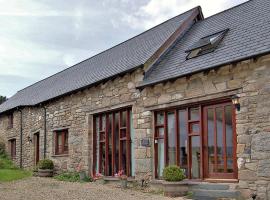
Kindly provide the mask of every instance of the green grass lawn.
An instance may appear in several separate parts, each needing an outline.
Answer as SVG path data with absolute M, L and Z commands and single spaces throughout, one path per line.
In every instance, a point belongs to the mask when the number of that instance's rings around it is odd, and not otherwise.
M 28 177 L 32 175 L 33 174 L 29 171 L 27 171 L 19 169 L 16 167 L 8 156 L 4 154 L 0 155 L 0 182 L 4 182 L 16 180 Z
M 0 182 L 4 182 L 16 180 L 24 178 L 29 177 L 31 176 L 31 172 L 18 169 L 0 169 Z

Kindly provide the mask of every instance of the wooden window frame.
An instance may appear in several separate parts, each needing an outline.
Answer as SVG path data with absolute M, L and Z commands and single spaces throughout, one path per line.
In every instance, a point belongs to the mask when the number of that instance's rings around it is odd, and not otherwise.
M 10 139 L 9 141 L 8 139 L 9 151 L 11 159 L 13 159 L 13 161 L 16 157 L 16 139 Z
M 200 136 L 200 176 L 198 179 L 203 180 L 201 179 L 207 178 L 205 174 L 206 167 L 205 163 L 205 153 L 204 149 L 205 143 L 205 137 L 203 132 L 205 131 L 204 126 L 205 128 L 204 121 L 204 113 L 203 109 L 207 106 L 214 106 L 220 104 L 228 104 L 232 100 L 229 98 L 223 98 L 225 99 L 214 100 L 197 103 L 179 107 L 170 108 L 162 110 L 156 110 L 154 113 L 154 173 L 156 178 L 158 178 L 158 145 L 155 141 L 159 139 L 164 139 L 164 163 L 166 167 L 168 164 L 168 127 L 167 114 L 173 112 L 175 113 L 175 130 L 176 137 L 175 135 L 176 141 L 176 165 L 180 166 L 180 161 L 181 159 L 179 154 L 180 150 L 180 144 L 179 137 L 180 139 L 179 120 L 179 110 L 186 110 L 186 116 L 187 138 L 187 165 L 188 169 L 187 178 L 192 180 L 191 168 L 192 168 L 191 147 L 191 140 L 193 136 Z M 236 147 L 236 128 L 235 109 L 232 104 L 232 109 L 233 109 L 232 113 L 233 139 L 233 143 L 235 149 Z M 190 109 L 197 108 L 199 109 L 199 119 L 193 120 L 190 119 Z M 164 120 L 162 124 L 157 124 L 157 114 L 162 112 L 164 116 Z M 199 124 L 199 132 L 192 132 L 190 128 L 192 124 Z M 229 178 L 237 178 L 237 166 L 234 162 L 234 172 L 233 176 L 229 176 Z M 164 136 L 159 137 L 158 132 L 160 128 L 164 128 Z M 234 149 L 233 159 L 236 159 L 236 152 Z
M 68 129 L 62 129 L 64 130 L 60 130 L 54 131 L 54 143 L 55 141 L 54 145 L 56 147 L 54 148 L 55 152 L 55 155 L 68 155 L 69 147 L 68 142 L 69 134 Z M 58 142 L 59 137 L 57 136 L 61 135 L 62 145 L 60 148 L 59 144 L 59 140 Z M 67 149 L 64 148 L 67 146 Z
M 11 114 L 8 114 L 8 127 L 6 128 L 10 129 L 13 128 L 14 122 L 14 117 L 13 113 L 9 113 Z
M 130 132 L 131 127 L 130 122 L 131 109 L 129 106 L 128 108 L 124 108 L 103 113 L 99 113 L 94 115 L 93 120 L 93 132 L 94 130 L 93 139 L 93 174 L 99 173 L 96 171 L 97 153 L 97 134 L 99 135 L 99 150 L 98 148 L 99 154 L 99 172 L 103 171 L 102 170 L 102 145 L 105 145 L 105 167 L 104 171 L 106 176 L 114 176 L 116 157 L 116 147 L 115 134 L 118 134 L 118 143 L 119 147 L 118 152 L 118 165 L 119 169 L 122 169 L 122 160 L 119 158 L 122 154 L 123 148 L 122 143 L 125 142 L 126 146 L 126 152 L 127 156 L 126 161 L 126 174 L 129 178 L 131 175 L 131 141 Z M 112 115 L 111 130 L 112 152 L 112 156 L 111 163 L 109 163 L 109 118 L 110 115 Z M 115 116 L 118 112 L 118 122 L 119 132 L 115 132 L 116 128 L 115 127 Z M 124 112 L 126 112 L 126 117 L 125 126 L 122 122 Z M 99 120 L 99 128 L 98 134 L 97 132 L 97 120 Z M 109 165 L 113 166 L 112 167 L 111 174 L 109 174 Z M 105 116 L 105 125 L 103 125 L 102 116 Z M 104 139 L 100 140 L 102 134 L 104 134 Z M 126 135 L 122 136 L 122 134 L 124 131 Z M 106 128 L 102 130 L 102 127 Z

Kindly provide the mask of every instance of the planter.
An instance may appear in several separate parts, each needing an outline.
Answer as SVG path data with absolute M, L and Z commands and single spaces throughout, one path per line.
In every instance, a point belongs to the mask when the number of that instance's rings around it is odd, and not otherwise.
M 38 176 L 41 177 L 52 177 L 53 175 L 53 170 L 49 169 L 38 169 Z
M 186 196 L 188 192 L 188 183 L 184 182 L 186 181 L 176 182 L 169 182 L 165 181 L 161 184 L 163 185 L 164 194 L 165 196 L 174 197 Z
M 127 188 L 127 184 L 128 182 L 126 178 L 122 179 L 120 179 L 121 183 L 121 188 L 126 189 Z
M 86 179 L 86 172 L 85 171 L 81 171 L 80 173 L 79 171 L 80 180 L 82 181 Z
M 100 179 L 96 179 L 95 182 L 99 184 L 103 184 L 101 185 L 105 184 L 105 180 L 102 178 L 98 178 Z

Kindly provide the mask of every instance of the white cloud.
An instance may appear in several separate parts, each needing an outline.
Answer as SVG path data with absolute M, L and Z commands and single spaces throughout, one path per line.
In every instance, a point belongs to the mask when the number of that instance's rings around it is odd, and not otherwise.
M 196 6 L 201 5 L 205 16 L 209 16 L 246 0 L 135 0 L 102 0 L 98 1 L 90 0 L 60 0 L 54 1 L 50 0 L 0 0 L 0 95 L 5 95 L 10 96 L 16 92 L 29 84 L 53 74 L 69 66 L 71 66 L 95 54 L 127 39 L 147 29 Z
M 204 16 L 207 17 L 223 10 L 239 4 L 248 0 L 189 0 L 150 0 L 149 2 L 140 8 L 137 12 L 125 15 L 122 20 L 130 24 L 131 28 L 141 28 L 146 29 L 158 24 L 170 18 L 180 14 L 188 10 L 200 5 L 202 9 Z

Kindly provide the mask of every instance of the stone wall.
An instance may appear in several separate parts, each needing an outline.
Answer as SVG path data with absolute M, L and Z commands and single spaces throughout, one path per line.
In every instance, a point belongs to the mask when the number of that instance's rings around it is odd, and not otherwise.
M 239 181 L 238 187 L 247 199 L 252 193 L 257 194 L 257 199 L 270 199 L 270 118 L 270 55 L 261 57 L 256 60 L 248 60 L 232 65 L 228 65 L 215 70 L 200 73 L 187 77 L 180 78 L 172 82 L 168 82 L 145 88 L 141 93 L 141 97 L 136 104 L 143 105 L 144 109 L 136 115 L 138 123 L 137 137 L 148 137 L 152 138 L 153 134 L 152 126 L 153 120 L 150 110 L 181 106 L 191 103 L 210 100 L 223 97 L 239 94 L 240 98 L 241 109 L 236 114 L 237 148 L 237 155 L 239 167 L 238 177 Z M 137 163 L 138 169 L 146 165 L 151 165 L 146 162 L 144 164 L 143 158 L 153 156 L 149 149 L 142 149 L 139 155 L 142 161 Z
M 29 107 L 22 109 L 23 117 L 23 168 L 32 168 L 34 165 L 34 143 L 28 142 L 28 136 L 33 139 L 33 135 L 38 132 L 40 133 L 40 158 L 43 158 L 44 146 L 44 120 L 45 108 L 46 110 L 47 136 L 46 157 L 50 158 L 54 161 L 57 170 L 73 170 L 81 163 L 86 170 L 90 170 L 90 166 L 92 158 L 92 146 L 90 142 L 92 138 L 91 131 L 92 127 L 89 120 L 93 113 L 109 110 L 113 108 L 123 107 L 137 104 L 136 101 L 140 96 L 140 92 L 135 87 L 143 79 L 143 70 L 141 69 L 136 70 L 136 71 L 114 79 L 82 91 L 61 98 L 50 102 L 42 106 L 34 107 Z M 7 129 L 8 119 L 6 115 L 0 116 L 0 135 L 5 140 L 16 138 L 17 156 L 15 160 L 18 165 L 20 160 L 20 111 L 14 111 L 14 125 L 12 129 Z M 69 155 L 54 155 L 54 130 L 68 129 L 69 135 Z M 132 112 L 136 115 L 137 110 L 135 106 L 134 106 Z M 134 121 L 134 127 L 137 125 L 136 121 Z
M 47 157 L 52 158 L 58 169 L 67 170 L 74 170 L 79 163 L 83 163 L 85 169 L 90 170 L 92 163 L 92 126 L 91 121 L 94 113 L 121 107 L 132 105 L 133 121 L 135 132 L 135 159 L 136 179 L 140 179 L 145 175 L 149 176 L 153 174 L 153 147 L 142 147 L 140 143 L 141 139 L 148 138 L 153 142 L 153 114 L 152 110 L 166 108 L 171 106 L 175 107 L 191 103 L 229 96 L 236 93 L 240 95 L 241 110 L 236 113 L 237 145 L 237 155 L 239 167 L 239 189 L 247 196 L 255 192 L 260 200 L 270 198 L 270 125 L 270 55 L 253 60 L 249 60 L 232 65 L 228 65 L 217 69 L 199 73 L 172 81 L 146 88 L 141 91 L 137 90 L 136 86 L 143 78 L 143 70 L 139 69 L 132 73 L 106 82 L 82 91 L 50 102 L 45 105 L 47 112 L 46 116 L 47 126 Z M 40 107 L 23 108 L 23 166 L 29 168 L 33 166 L 34 161 L 33 144 L 27 141 L 28 136 L 32 137 L 35 132 L 40 132 L 40 158 L 43 154 L 44 118 L 44 108 Z M 14 129 L 7 129 L 7 116 L 0 116 L 0 136 L 6 139 L 17 138 L 17 156 L 16 163 L 19 164 L 19 146 L 20 112 L 14 111 Z M 69 155 L 61 156 L 54 156 L 53 131 L 68 127 L 69 133 Z

